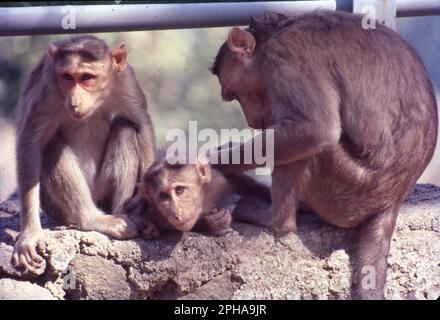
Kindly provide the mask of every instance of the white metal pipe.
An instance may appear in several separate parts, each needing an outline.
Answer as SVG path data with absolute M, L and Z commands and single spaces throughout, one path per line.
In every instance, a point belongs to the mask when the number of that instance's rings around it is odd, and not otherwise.
M 12 7 L 0 8 L 0 36 L 17 35 L 76 33 L 108 32 L 167 29 L 213 27 L 249 24 L 251 15 L 260 15 L 268 11 L 290 14 L 297 12 L 321 9 L 336 10 L 338 0 L 328 0 L 324 1 L 295 1 L 216 3 L 133 4 L 125 5 L 89 5 L 73 6 L 76 26 L 75 30 L 62 28 L 63 17 L 66 17 L 68 9 L 64 6 L 26 7 Z
M 145 4 L 95 5 L 73 6 L 76 29 L 66 29 L 62 27 L 62 20 L 68 15 L 66 6 L 20 7 L 0 7 L 0 36 L 32 35 L 39 34 L 58 34 L 129 31 L 213 27 L 240 25 L 247 25 L 253 15 L 258 16 L 265 12 L 279 12 L 288 14 L 319 9 L 352 11 L 352 0 L 324 0 L 322 1 L 283 1 L 267 2 L 203 3 Z M 440 15 L 440 0 L 397 0 L 397 16 L 402 17 L 422 15 Z
M 428 15 L 440 15 L 440 0 L 397 0 L 396 6 L 397 12 L 397 17 L 423 16 Z

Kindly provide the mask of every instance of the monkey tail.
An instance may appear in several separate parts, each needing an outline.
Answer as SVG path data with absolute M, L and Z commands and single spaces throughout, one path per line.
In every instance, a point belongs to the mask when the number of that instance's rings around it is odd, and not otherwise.
M 270 187 L 266 185 L 243 173 L 226 173 L 226 178 L 230 184 L 234 186 L 240 195 L 253 195 L 263 199 L 268 202 L 271 203 Z

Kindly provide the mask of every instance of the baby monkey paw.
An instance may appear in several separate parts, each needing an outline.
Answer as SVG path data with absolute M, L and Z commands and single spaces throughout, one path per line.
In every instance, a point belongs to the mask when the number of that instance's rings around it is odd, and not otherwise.
M 142 204 L 143 200 L 144 199 L 137 194 L 136 195 L 131 197 L 126 200 L 123 205 L 123 211 L 126 213 L 130 213 L 134 211 L 139 208 Z
M 142 237 L 147 240 L 151 240 L 156 239 L 160 237 L 160 230 L 157 225 L 151 222 L 147 222 L 145 223 L 145 227 L 142 231 Z
M 218 236 L 223 235 L 227 233 L 231 230 L 232 215 L 230 210 L 226 208 L 221 208 L 219 209 L 215 208 L 208 214 L 204 217 L 207 225 L 211 234 Z

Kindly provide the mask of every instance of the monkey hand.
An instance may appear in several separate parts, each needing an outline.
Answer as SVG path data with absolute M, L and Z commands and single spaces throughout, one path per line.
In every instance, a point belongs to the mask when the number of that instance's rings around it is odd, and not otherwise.
M 140 205 L 139 200 L 138 202 L 135 195 L 134 197 L 128 198 L 124 203 L 124 211 L 128 213 L 133 211 Z
M 37 230 L 24 230 L 20 235 L 15 245 L 15 246 L 11 261 L 14 266 L 23 268 L 25 274 L 30 273 L 35 273 L 36 269 L 42 265 L 43 259 L 39 253 L 45 253 L 45 245 L 43 241 L 43 233 L 41 229 Z
M 133 211 L 139 207 L 140 206 L 141 206 L 144 199 L 136 194 L 136 195 L 126 200 L 123 205 L 123 210 L 127 213 L 129 213 Z
M 230 228 L 232 217 L 230 210 L 226 208 L 221 208 L 219 209 L 215 208 L 208 214 L 204 218 L 207 225 L 211 234 L 218 236 L 223 235 L 229 232 L 231 228 Z
M 145 227 L 142 231 L 142 235 L 144 239 L 149 240 L 156 239 L 160 237 L 160 230 L 157 225 L 151 222 L 147 222 L 145 225 Z

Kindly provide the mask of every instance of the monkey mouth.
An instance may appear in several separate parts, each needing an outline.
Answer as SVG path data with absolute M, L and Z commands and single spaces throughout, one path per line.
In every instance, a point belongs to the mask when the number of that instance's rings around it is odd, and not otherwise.
M 172 223 L 177 230 L 182 231 L 189 231 L 193 228 L 195 224 L 195 220 L 192 218 L 190 218 L 186 220 L 178 223 L 176 223 L 173 221 L 174 223 Z
M 74 119 L 79 120 L 83 120 L 81 119 L 85 118 L 85 114 L 79 113 L 74 113 L 73 116 Z
M 72 119 L 76 120 L 77 121 L 81 121 L 87 118 L 90 114 L 90 112 L 80 112 L 70 111 L 69 113 Z

